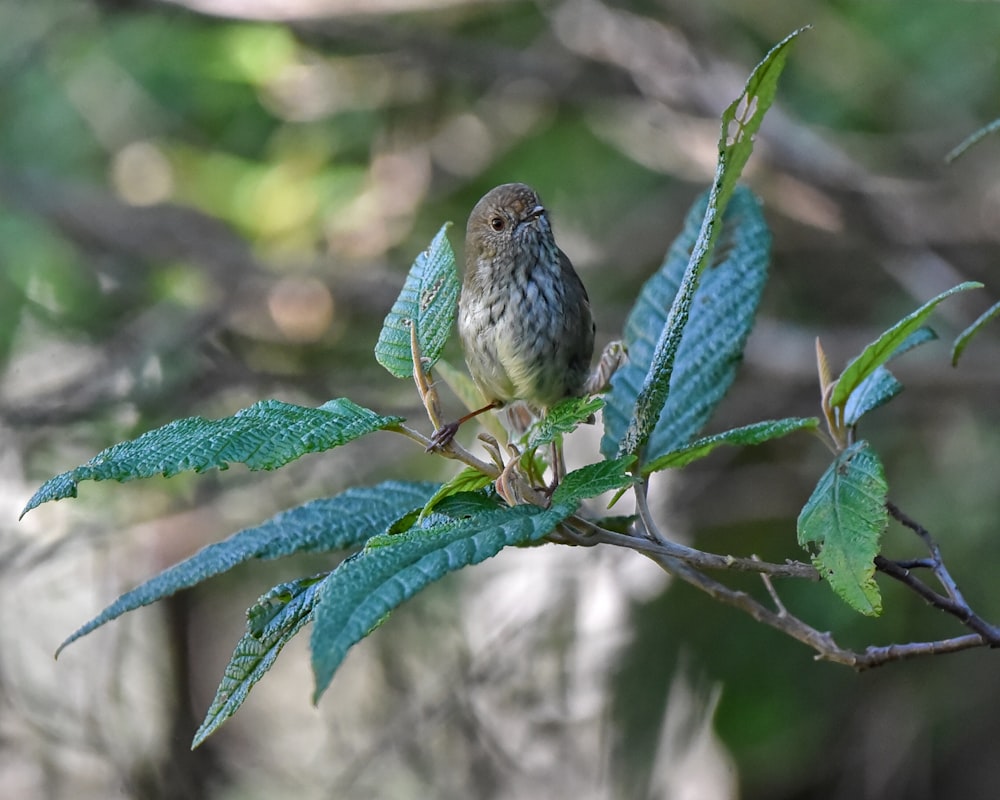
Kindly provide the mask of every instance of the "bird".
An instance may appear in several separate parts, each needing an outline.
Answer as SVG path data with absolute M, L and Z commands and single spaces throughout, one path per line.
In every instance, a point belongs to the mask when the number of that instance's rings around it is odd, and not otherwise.
M 499 409 L 520 400 L 539 414 L 564 398 L 584 395 L 594 348 L 595 326 L 586 289 L 567 255 L 556 245 L 547 210 L 534 189 L 522 183 L 508 183 L 493 188 L 476 203 L 468 219 L 465 241 L 465 269 L 458 307 L 458 329 L 469 373 L 484 399 L 486 405 L 436 430 L 428 450 L 448 445 L 462 423 L 491 409 Z

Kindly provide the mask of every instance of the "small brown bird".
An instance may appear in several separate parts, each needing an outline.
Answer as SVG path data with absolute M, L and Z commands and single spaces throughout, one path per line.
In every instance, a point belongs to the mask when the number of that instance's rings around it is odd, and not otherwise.
M 593 353 L 595 328 L 585 287 L 564 252 L 556 245 L 545 208 L 534 190 L 524 184 L 512 183 L 493 188 L 474 207 L 468 220 L 465 248 L 465 274 L 459 302 L 458 327 L 469 372 L 488 404 L 435 432 L 430 448 L 446 445 L 462 423 L 480 413 L 520 400 L 541 411 L 564 398 L 583 395 Z

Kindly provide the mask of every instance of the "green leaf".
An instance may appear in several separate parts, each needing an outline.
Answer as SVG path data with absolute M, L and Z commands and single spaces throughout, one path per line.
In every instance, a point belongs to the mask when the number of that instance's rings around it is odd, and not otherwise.
M 438 488 L 438 484 L 388 481 L 375 486 L 350 489 L 335 497 L 319 499 L 281 513 L 260 525 L 240 531 L 222 541 L 208 545 L 189 558 L 169 568 L 132 590 L 123 594 L 97 616 L 78 629 L 59 646 L 56 656 L 71 643 L 130 611 L 152 603 L 225 572 L 251 559 L 270 560 L 298 553 L 328 552 L 354 547 L 383 532 L 402 514 L 421 507 Z
M 375 349 L 376 360 L 397 378 L 407 378 L 413 375 L 411 336 L 411 324 L 415 325 L 420 352 L 427 369 L 431 368 L 437 361 L 452 332 L 460 289 L 454 254 L 446 234 L 450 223 L 446 223 L 438 232 L 428 249 L 419 255 L 413 263 L 400 294 L 386 318 Z
M 898 322 L 865 348 L 862 353 L 849 363 L 838 379 L 830 399 L 830 406 L 835 408 L 844 406 L 848 397 L 860 384 L 863 380 L 891 357 L 908 336 L 918 329 L 940 302 L 954 294 L 974 288 L 981 288 L 983 284 L 976 282 L 965 282 L 937 296 Z
M 561 506 L 571 509 L 565 515 L 573 514 L 582 500 L 631 485 L 635 480 L 628 472 L 636 462 L 634 456 L 624 456 L 617 459 L 598 462 L 583 467 L 566 474 L 552 496 L 552 507 Z
M 723 218 L 723 231 L 715 262 L 702 275 L 669 376 L 670 391 L 646 447 L 646 461 L 685 446 L 707 422 L 734 379 L 767 277 L 770 237 L 758 203 L 750 191 L 739 186 Z M 698 235 L 708 198 L 706 194 L 690 209 L 683 231 L 672 246 L 660 270 L 646 282 L 626 323 L 624 340 L 630 356 L 612 377 L 612 389 L 605 395 L 603 455 L 614 457 L 635 412 L 637 398 L 647 380 L 656 373 L 653 366 L 658 340 L 668 324 L 668 314 L 688 265 L 688 256 Z
M 44 502 L 77 496 L 77 485 L 84 480 L 114 480 L 122 482 L 161 474 L 168 477 L 190 470 L 201 472 L 214 468 L 225 469 L 232 463 L 242 463 L 252 470 L 276 469 L 308 453 L 322 452 L 402 421 L 401 417 L 385 417 L 355 404 L 345 397 L 327 402 L 318 408 L 308 408 L 271 400 L 261 401 L 228 417 L 216 420 L 194 417 L 177 420 L 132 440 L 117 444 L 103 451 L 85 464 L 49 480 L 35 493 L 22 512 L 21 516 Z
M 567 398 L 559 402 L 548 411 L 545 416 L 529 429 L 525 449 L 529 451 L 551 443 L 563 435 L 572 432 L 581 424 L 586 422 L 604 406 L 604 400 L 599 397 L 583 397 L 579 398 Z
M 454 520 L 463 519 L 500 508 L 506 507 L 506 504 L 493 489 L 489 488 L 472 492 L 464 492 L 450 496 L 441 501 L 435 509 L 435 513 Z
M 851 426 L 856 425 L 863 415 L 885 404 L 902 391 L 904 387 L 893 375 L 890 371 L 883 366 L 879 366 L 876 370 L 866 377 L 850 395 L 845 404 L 843 417 L 845 424 Z
M 237 644 L 204 721 L 193 738 L 192 749 L 199 745 L 237 711 L 253 687 L 273 665 L 282 648 L 311 618 L 322 575 L 297 580 L 279 585 L 260 598 L 257 604 L 248 610 L 247 632 Z
M 838 595 L 857 611 L 870 616 L 878 616 L 882 610 L 880 591 L 874 579 L 874 558 L 878 554 L 880 538 L 888 523 L 888 513 L 885 504 L 888 489 L 882 465 L 877 455 L 865 441 L 860 441 L 840 453 L 821 478 L 799 516 L 797 527 L 799 544 L 811 552 L 813 564 Z
M 708 200 L 699 234 L 662 332 L 659 336 L 651 361 L 635 402 L 635 411 L 618 446 L 617 454 L 642 454 L 660 418 L 671 390 L 671 379 L 682 336 L 687 325 L 696 288 L 721 231 L 727 206 L 744 167 L 752 151 L 755 136 L 776 93 L 778 79 L 784 67 L 789 46 L 805 28 L 796 31 L 772 49 L 752 73 L 741 96 L 723 112 L 716 175 Z M 644 455 L 654 458 L 666 450 Z M 667 450 L 685 443 L 675 441 Z
M 419 515 L 418 521 L 427 517 L 441 501 L 450 496 L 465 492 L 473 492 L 492 483 L 493 479 L 473 467 L 466 467 L 438 490 L 426 503 Z
M 446 522 L 430 529 L 416 529 L 403 534 L 379 537 L 358 554 L 342 563 L 321 584 L 311 641 L 313 668 L 316 680 L 314 700 L 318 701 L 350 648 L 373 631 L 392 610 L 434 581 L 453 571 L 483 561 L 509 545 L 523 545 L 540 540 L 554 529 L 568 513 L 564 507 L 544 509 L 528 504 L 486 512 L 467 519 Z
M 886 403 L 902 391 L 904 387 L 884 366 L 880 366 L 863 380 L 849 396 L 844 408 L 844 423 L 850 426 L 856 425 L 862 416 Z M 922 326 L 912 333 L 890 354 L 889 359 L 893 359 L 924 343 L 937 339 L 937 335 L 930 327 Z
M 679 468 L 706 456 L 719 446 L 726 445 L 756 445 L 800 430 L 815 429 L 819 424 L 819 418 L 790 418 L 759 422 L 710 436 L 700 438 L 688 445 L 666 454 L 643 466 L 642 474 L 646 475 L 668 468 Z
M 971 339 L 989 322 L 1000 315 L 1000 301 L 991 307 L 985 312 L 971 325 L 967 328 L 955 339 L 952 350 L 951 362 L 953 366 L 956 366 L 961 355 Z
M 371 633 L 393 609 L 445 574 L 485 560 L 508 546 L 521 546 L 540 541 L 569 516 L 576 512 L 582 500 L 627 484 L 631 479 L 627 472 L 635 458 L 627 457 L 618 460 L 599 462 L 568 473 L 554 493 L 550 509 L 527 505 L 482 509 L 493 502 L 481 493 L 465 493 L 446 498 L 438 508 L 450 514 L 461 508 L 461 517 L 424 528 L 416 527 L 402 534 L 373 536 L 362 551 L 342 564 L 323 581 L 312 636 L 312 659 L 316 682 L 315 700 L 323 694 L 350 647 Z

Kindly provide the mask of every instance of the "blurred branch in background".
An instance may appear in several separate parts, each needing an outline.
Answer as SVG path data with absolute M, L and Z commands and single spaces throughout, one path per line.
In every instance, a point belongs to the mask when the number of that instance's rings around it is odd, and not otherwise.
M 815 411 L 813 340 L 820 334 L 835 364 L 919 301 L 963 280 L 983 280 L 988 290 L 943 309 L 958 331 L 996 299 L 1000 163 L 991 139 L 946 169 L 943 154 L 998 113 L 993 4 L 743 4 L 553 2 L 337 2 L 333 0 L 130 2 L 0 4 L 0 68 L 4 124 L 0 130 L 0 527 L 0 573 L 9 597 L 0 614 L 0 795 L 14 797 L 170 797 L 171 775 L 200 774 L 204 796 L 559 797 L 677 797 L 682 775 L 710 796 L 869 798 L 983 795 L 998 779 L 993 747 L 1000 690 L 990 661 L 973 655 L 854 677 L 804 659 L 800 650 L 664 577 L 635 554 L 551 548 L 507 555 L 470 573 L 475 585 L 446 580 L 353 656 L 319 712 L 306 704 L 307 656 L 290 650 L 197 767 L 170 732 L 206 708 L 246 606 L 276 575 L 257 566 L 183 597 L 165 622 L 154 609 L 51 663 L 54 645 L 94 608 L 219 534 L 357 479 L 423 468 L 378 439 L 362 453 L 311 459 L 264 485 L 247 473 L 126 488 L 131 503 L 111 504 L 94 488 L 76 509 L 56 505 L 16 528 L 13 521 L 37 478 L 172 417 L 221 414 L 269 395 L 313 405 L 342 394 L 404 416 L 416 412 L 410 393 L 367 367 L 379 326 L 414 256 L 447 218 L 461 225 L 476 198 L 496 182 L 527 180 L 548 200 L 559 237 L 589 289 L 602 342 L 617 338 L 625 312 L 679 227 L 683 211 L 712 178 L 719 112 L 769 45 L 806 21 L 815 27 L 789 64 L 782 91 L 761 135 L 748 180 L 764 201 L 776 244 L 771 284 L 737 384 L 717 423 Z M 898 369 L 910 392 L 880 419 L 879 441 L 899 504 L 942 537 L 970 602 L 991 620 L 1000 612 L 988 564 L 1000 558 L 995 529 L 999 341 L 985 331 L 946 380 L 931 347 Z M 824 457 L 795 442 L 715 458 L 660 487 L 665 507 L 652 509 L 671 536 L 712 552 L 782 553 Z M 782 599 L 852 641 L 873 641 L 872 624 L 783 586 Z M 919 609 L 886 622 L 885 637 L 906 641 L 938 620 Z M 290 575 L 330 567 L 309 562 L 287 565 Z M 885 604 L 908 602 L 886 581 Z

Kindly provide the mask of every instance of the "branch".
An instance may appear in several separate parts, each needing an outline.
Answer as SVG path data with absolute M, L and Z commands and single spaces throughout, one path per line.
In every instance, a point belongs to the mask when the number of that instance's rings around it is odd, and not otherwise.
M 632 549 L 643 554 L 670 574 L 704 592 L 717 601 L 741 610 L 756 620 L 783 633 L 813 649 L 816 659 L 846 665 L 860 671 L 911 658 L 956 652 L 976 647 L 1000 645 L 1000 630 L 984 621 L 969 608 L 940 558 L 939 549 L 927 530 L 908 518 L 894 505 L 888 504 L 890 513 L 903 524 L 917 532 L 931 550 L 932 558 L 895 562 L 878 555 L 875 562 L 878 569 L 908 586 L 933 605 L 957 617 L 975 633 L 941 640 L 867 647 L 863 652 L 839 646 L 831 633 L 818 630 L 788 611 L 782 602 L 772 582 L 774 577 L 791 577 L 818 580 L 820 575 L 810 565 L 793 561 L 777 564 L 762 561 L 756 556 L 741 558 L 708 553 L 673 542 L 663 534 L 652 519 L 645 483 L 636 487 L 637 524 L 635 533 L 624 534 L 608 530 L 588 520 L 575 516 L 568 519 L 551 538 L 555 542 L 588 546 L 607 544 Z M 759 572 L 774 606 L 772 610 L 746 592 L 734 589 L 705 574 L 710 569 Z M 936 592 L 910 573 L 910 568 L 930 568 L 946 588 L 948 596 Z
M 574 515 L 566 522 L 573 527 L 566 537 L 569 543 L 584 546 L 604 544 L 631 549 L 647 555 L 661 555 L 671 557 L 702 570 L 723 570 L 743 572 L 754 572 L 767 575 L 773 578 L 797 578 L 816 581 L 820 579 L 818 572 L 810 565 L 799 561 L 789 560 L 783 563 L 773 563 L 754 558 L 748 558 L 717 554 L 693 548 L 671 541 L 656 530 L 661 538 L 656 540 L 647 537 L 608 530 L 589 520 Z
M 962 594 L 944 562 L 937 542 L 927 529 L 902 512 L 893 502 L 887 502 L 886 507 L 893 518 L 917 534 L 929 550 L 931 558 L 894 561 L 878 555 L 874 560 L 878 570 L 907 586 L 932 606 L 955 617 L 992 647 L 1000 646 L 1000 628 L 986 621 L 974 612 Z M 910 572 L 914 568 L 929 568 L 947 594 L 940 594 Z
M 433 383 L 428 377 L 424 367 L 424 361 L 419 344 L 415 325 L 411 324 L 411 354 L 413 365 L 413 378 L 422 403 L 432 425 L 437 429 L 441 427 L 441 408 L 439 396 Z M 446 445 L 435 447 L 433 451 L 445 457 L 459 461 L 494 479 L 501 475 L 501 470 L 498 466 L 487 463 L 479 459 L 452 439 Z M 402 434 L 424 446 L 425 450 L 431 445 L 431 439 L 410 428 L 400 424 L 387 429 Z

